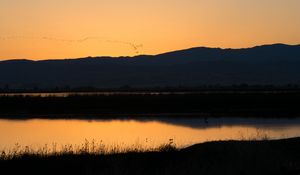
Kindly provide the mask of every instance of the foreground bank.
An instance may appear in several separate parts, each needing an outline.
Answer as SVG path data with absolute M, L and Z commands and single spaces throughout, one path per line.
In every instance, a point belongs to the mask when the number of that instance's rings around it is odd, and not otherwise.
M 300 174 L 300 138 L 289 139 L 272 141 L 234 141 L 212 142 L 195 145 L 190 147 L 178 150 L 170 145 L 163 147 L 158 151 L 139 152 L 131 151 L 126 153 L 104 154 L 93 154 L 87 153 L 77 154 L 69 153 L 43 156 L 41 155 L 23 154 L 10 159 L 2 159 L 0 162 L 0 168 L 3 173 L 12 174 L 82 174 L 108 174 L 112 175 L 141 174 L 145 175 L 152 174 L 232 174 Z

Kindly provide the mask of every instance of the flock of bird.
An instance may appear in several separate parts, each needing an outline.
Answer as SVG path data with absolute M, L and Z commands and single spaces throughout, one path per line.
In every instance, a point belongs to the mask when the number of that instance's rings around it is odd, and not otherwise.
M 7 40 L 25 39 L 34 40 L 46 40 L 59 42 L 78 43 L 82 43 L 86 42 L 90 40 L 96 40 L 101 42 L 114 43 L 126 45 L 132 48 L 135 54 L 141 54 L 140 49 L 144 47 L 143 46 L 142 44 L 136 44 L 131 42 L 119 40 L 115 40 L 103 37 L 87 37 L 79 39 L 65 39 L 53 37 L 46 37 L 28 36 L 15 36 L 1 37 L 0 35 L 0 40 L 4 41 Z

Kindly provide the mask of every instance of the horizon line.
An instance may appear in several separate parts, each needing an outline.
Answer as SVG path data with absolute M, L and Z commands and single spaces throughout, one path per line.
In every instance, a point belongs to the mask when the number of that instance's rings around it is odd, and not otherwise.
M 56 61 L 71 60 L 75 60 L 91 58 L 91 59 L 96 58 L 124 59 L 129 59 L 144 56 L 157 56 L 175 52 L 177 52 L 189 50 L 201 48 L 211 49 L 230 50 L 235 50 L 252 49 L 260 47 L 277 46 L 275 45 L 288 46 L 300 46 L 300 42 L 299 44 L 290 44 L 282 43 L 278 42 L 278 43 L 269 44 L 265 44 L 257 45 L 246 47 L 233 48 L 227 47 L 229 48 L 223 47 L 225 48 L 219 47 L 212 47 L 202 46 L 198 46 L 182 49 L 177 50 L 173 50 L 157 54 L 141 54 L 133 56 L 90 56 L 81 57 L 73 58 L 58 58 L 40 59 L 36 60 L 24 58 L 16 58 L 0 60 L 0 62 L 13 61 L 29 61 L 33 62 L 52 61 Z

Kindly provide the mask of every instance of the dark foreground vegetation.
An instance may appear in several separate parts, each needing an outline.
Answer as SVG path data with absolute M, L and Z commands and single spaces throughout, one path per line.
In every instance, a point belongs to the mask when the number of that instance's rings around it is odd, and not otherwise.
M 70 95 L 66 97 L 49 96 L 45 97 L 35 96 L 0 96 L 0 111 L 1 117 L 8 116 L 13 116 L 19 118 L 27 118 L 35 114 L 41 117 L 54 114 L 61 114 L 56 117 L 66 114 L 68 115 L 72 114 L 88 116 L 90 114 L 94 116 L 97 115 L 100 117 L 114 115 L 148 115 L 157 114 L 161 115 L 174 114 L 189 114 L 197 116 L 220 117 L 228 116 L 259 117 L 300 117 L 300 90 L 295 89 L 293 90 L 232 90 L 221 91 L 222 90 L 181 93 L 176 92 L 166 93 L 155 93 L 135 94 L 125 93 L 105 95 L 106 94 L 88 95 Z
M 203 174 L 214 175 L 212 174 L 246 175 L 261 174 L 266 175 L 270 174 L 275 175 L 295 175 L 300 173 L 300 138 L 272 141 L 235 141 L 213 142 L 195 145 L 181 150 L 176 149 L 169 144 L 157 151 L 138 152 L 132 151 L 125 153 L 106 154 L 88 153 L 75 154 L 68 152 L 60 154 L 45 155 L 31 154 L 23 154 L 7 159 L 4 158 L 0 159 L 0 166 L 1 174 L 41 174 L 50 175 L 57 174 L 90 175 L 94 174 L 121 175 L 153 175 L 157 174 L 166 175 L 176 175 Z

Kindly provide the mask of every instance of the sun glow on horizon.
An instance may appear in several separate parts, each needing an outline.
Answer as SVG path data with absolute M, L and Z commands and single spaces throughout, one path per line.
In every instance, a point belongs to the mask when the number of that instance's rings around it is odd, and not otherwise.
M 36 60 L 47 59 L 74 58 L 92 56 L 132 56 L 142 54 L 148 54 L 153 55 L 170 51 L 200 46 L 228 48 L 240 48 L 273 43 L 300 44 L 300 1 L 296 0 L 283 1 L 279 0 L 166 0 L 130 0 L 126 1 L 120 0 L 75 0 L 71 1 L 51 0 L 1 0 L 0 5 L 0 60 L 9 59 L 32 59 Z

